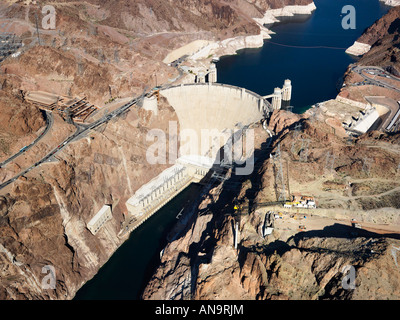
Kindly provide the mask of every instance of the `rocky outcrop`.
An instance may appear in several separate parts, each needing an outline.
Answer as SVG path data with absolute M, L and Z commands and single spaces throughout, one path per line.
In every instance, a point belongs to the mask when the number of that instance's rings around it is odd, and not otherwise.
M 312 2 L 306 5 L 288 5 L 282 8 L 272 9 L 267 10 L 262 18 L 255 18 L 255 22 L 256 21 L 262 25 L 267 24 L 271 24 L 277 22 L 279 22 L 279 17 L 289 17 L 293 16 L 297 14 L 311 14 L 316 8 L 315 4 L 316 3 Z
M 318 199 L 318 209 L 314 213 L 322 219 L 329 218 L 335 219 L 328 226 L 301 232 L 296 228 L 291 230 L 289 217 L 265 239 L 260 234 L 260 228 L 267 210 L 282 211 L 282 206 L 256 209 L 256 204 L 276 200 L 275 167 L 268 154 L 263 153 L 253 175 L 242 179 L 236 190 L 237 180 L 229 180 L 225 182 L 227 189 L 218 184 L 209 194 L 210 199 L 205 199 L 186 229 L 167 245 L 160 265 L 143 293 L 143 299 L 357 299 L 398 299 L 400 295 L 400 278 L 398 271 L 396 251 L 400 242 L 398 234 L 365 232 L 354 233 L 354 229 L 343 223 L 354 217 L 359 221 L 390 223 L 399 226 L 398 212 L 400 203 L 394 199 L 400 195 L 397 186 L 389 187 L 391 179 L 400 174 L 397 166 L 400 160 L 397 149 L 400 136 L 367 135 L 350 145 L 334 134 L 329 126 L 318 120 L 318 116 L 309 119 L 280 110 L 271 117 L 270 127 L 277 135 L 271 154 L 275 153 L 279 143 L 284 166 L 284 175 L 290 177 L 291 193 L 312 194 Z M 236 199 L 245 206 L 240 221 L 240 240 L 238 250 L 234 250 L 234 204 Z M 353 190 L 347 188 L 353 180 L 365 186 L 376 180 L 376 187 Z M 355 289 L 349 286 L 347 270 L 355 270 Z M 330 168 L 326 166 L 329 154 L 337 159 Z M 310 141 L 307 151 L 301 146 L 301 139 Z M 371 165 L 363 168 L 367 156 Z M 301 130 L 293 130 L 296 124 L 301 126 Z M 307 161 L 300 160 L 306 153 Z M 344 187 L 326 188 L 333 185 Z M 390 189 L 380 189 L 384 185 Z
M 0 159 L 4 160 L 34 140 L 37 132 L 45 126 L 45 119 L 43 114 L 38 109 L 23 101 L 23 95 L 18 91 L 8 87 L 7 81 L 4 79 L 0 79 L 3 83 L 2 89 L 0 92 L 0 109 L 2 112 L 0 130 Z
M 258 48 L 263 46 L 265 37 L 269 37 L 267 33 L 265 34 L 261 33 L 257 35 L 243 36 L 239 36 L 234 38 L 230 38 L 220 41 L 216 42 L 212 42 L 206 46 L 205 46 L 190 56 L 190 60 L 200 60 L 205 59 L 211 56 L 216 57 L 224 55 L 231 55 L 235 54 L 238 50 L 246 48 Z
M 398 6 L 389 10 L 388 13 L 376 21 L 373 25 L 366 29 L 362 35 L 357 40 L 346 52 L 357 56 L 362 56 L 369 52 L 371 48 L 374 48 L 368 58 L 377 57 L 382 58 L 382 54 L 377 54 L 377 51 L 381 52 L 395 48 L 399 34 L 399 19 L 400 7 Z
M 371 45 L 364 43 L 360 43 L 362 42 L 355 41 L 353 45 L 346 50 L 346 53 L 357 56 L 361 56 L 369 51 L 371 47 Z
M 81 286 L 97 272 L 124 240 L 117 237 L 126 211 L 124 203 L 139 187 L 160 173 L 167 165 L 149 166 L 145 159 L 145 152 L 149 144 L 145 139 L 147 131 L 156 128 L 168 133 L 168 121 L 177 119 L 175 113 L 167 105 L 161 106 L 157 118 L 150 112 L 134 108 L 128 113 L 91 132 L 87 137 L 74 142 L 57 155 L 57 159 L 42 165 L 3 189 L 0 201 L 0 299 L 70 299 Z M 150 88 L 178 77 L 178 71 L 161 61 L 170 51 L 195 40 L 220 41 L 241 37 L 238 45 L 226 40 L 226 47 L 237 48 L 241 46 L 260 45 L 260 26 L 251 18 L 262 17 L 266 10 L 279 8 L 286 5 L 308 5 L 312 0 L 258 1 L 252 3 L 244 0 L 231 4 L 220 0 L 150 1 L 146 0 L 101 2 L 91 0 L 83 2 L 52 1 L 57 11 L 57 30 L 40 31 L 40 46 L 36 45 L 36 16 L 41 17 L 41 5 L 35 1 L 1 3 L 0 17 L 6 21 L 4 28 L 19 35 L 24 43 L 24 51 L 17 57 L 10 57 L 1 63 L 2 91 L 10 86 L 14 89 L 31 91 L 42 90 L 56 94 L 87 98 L 89 102 L 105 108 L 119 97 L 131 97 L 142 93 L 145 88 Z M 39 131 L 44 125 L 44 117 L 36 107 L 21 105 L 22 112 L 7 107 L 18 103 L 13 97 L 1 104 L 1 123 L 11 123 L 12 128 L 7 128 L 7 133 L 24 136 Z M 94 237 L 85 226 L 104 204 L 111 204 L 113 217 Z M 57 284 L 55 290 L 42 289 L 48 266 L 54 267 Z M 23 168 L 14 163 L 16 173 Z M 36 159 L 26 159 L 26 163 L 35 163 Z M 51 146 L 44 143 L 42 152 Z
M 1 197 L 0 230 L 1 248 L 0 259 L 0 299 L 71 299 L 82 285 L 97 273 L 98 269 L 104 264 L 125 239 L 117 238 L 127 211 L 124 203 L 140 186 L 159 174 L 169 164 L 153 166 L 146 162 L 146 151 L 150 144 L 146 139 L 146 132 L 154 128 L 168 132 L 168 120 L 177 121 L 174 111 L 168 105 L 161 103 L 158 117 L 135 106 L 125 115 L 91 132 L 87 137 L 72 143 L 58 155 L 58 162 L 45 164 L 14 183 Z M 112 218 L 94 236 L 87 228 L 87 224 L 105 203 L 112 206 Z M 44 287 L 49 266 L 55 269 L 56 289 Z
M 189 55 L 191 60 L 198 60 L 205 59 L 211 56 L 217 57 L 236 54 L 237 50 L 248 48 L 258 48 L 263 46 L 265 39 L 269 39 L 272 32 L 263 26 L 266 24 L 271 24 L 279 21 L 278 17 L 291 16 L 298 14 L 311 14 L 316 8 L 314 1 L 306 5 L 288 5 L 282 8 L 266 10 L 262 18 L 254 17 L 254 21 L 258 24 L 259 30 L 256 34 L 244 36 L 237 36 L 218 41 L 213 41 L 208 43 L 193 53 L 189 48 L 184 52 L 181 53 Z M 167 57 L 168 62 L 172 60 Z M 181 48 L 177 50 L 183 50 Z
M 400 5 L 389 10 L 388 13 L 378 20 L 364 32 L 362 36 L 355 42 L 355 44 L 346 50 L 347 53 L 362 56 L 354 65 L 365 66 L 375 66 L 380 67 L 395 76 L 400 77 L 400 63 L 399 59 L 400 47 Z M 344 76 L 344 85 L 341 89 L 338 98 L 345 102 L 350 99 L 350 104 L 357 105 L 361 107 L 365 106 L 367 101 L 367 96 L 384 96 L 396 101 L 400 98 L 397 91 L 375 85 L 358 86 L 357 84 L 364 79 L 349 67 Z
M 338 237 L 307 237 L 307 233 L 285 242 L 278 239 L 267 244 L 258 244 L 247 240 L 237 253 L 233 248 L 232 220 L 230 218 L 220 219 L 221 212 L 212 215 L 199 217 L 190 230 L 183 238 L 172 243 L 166 248 L 161 265 L 143 294 L 143 299 L 193 299 L 216 300 L 233 299 L 237 300 L 248 299 L 285 300 L 352 299 L 359 300 L 392 299 L 397 300 L 400 295 L 400 279 L 398 272 L 397 258 L 393 255 L 400 242 L 399 240 L 362 238 L 349 239 Z M 354 288 L 352 289 L 346 279 L 346 270 L 351 267 L 355 270 Z

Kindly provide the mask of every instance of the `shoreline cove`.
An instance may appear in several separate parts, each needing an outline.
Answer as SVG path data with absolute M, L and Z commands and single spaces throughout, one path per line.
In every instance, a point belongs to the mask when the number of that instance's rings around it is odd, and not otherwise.
M 170 63 L 184 55 L 189 55 L 188 59 L 194 62 L 201 60 L 209 59 L 212 55 L 213 58 L 218 58 L 222 56 L 235 55 L 239 50 L 246 49 L 259 48 L 263 46 L 265 39 L 269 39 L 274 32 L 264 26 L 264 24 L 272 24 L 280 21 L 277 17 L 292 17 L 296 15 L 311 15 L 316 9 L 315 3 L 312 1 L 309 5 L 299 6 L 288 6 L 278 9 L 271 9 L 267 10 L 262 18 L 252 18 L 260 26 L 260 33 L 256 35 L 239 36 L 219 41 L 197 40 L 183 46 L 170 52 L 163 60 L 164 63 Z

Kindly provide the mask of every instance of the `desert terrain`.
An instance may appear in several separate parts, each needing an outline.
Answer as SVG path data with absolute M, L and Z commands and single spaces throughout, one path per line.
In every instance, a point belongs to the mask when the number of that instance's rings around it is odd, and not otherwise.
M 333 99 L 300 116 L 282 110 L 274 113 L 267 126 L 276 134 L 273 143 L 267 150 L 262 147 L 269 137 L 260 123 L 256 126 L 257 164 L 252 175 L 243 180 L 234 177 L 214 186 L 191 216 L 184 219 L 188 223 L 174 228 L 160 265 L 143 294 L 146 299 L 399 299 L 400 279 L 393 248 L 399 248 L 400 135 L 372 132 L 349 140 L 341 124 L 351 115 L 358 116 L 359 107 Z M 24 45 L 0 63 L 0 161 L 7 161 L 27 145 L 39 139 L 32 147 L 0 167 L 1 184 L 38 161 L 76 132 L 95 122 L 144 92 L 161 84 L 184 83 L 185 79 L 177 68 L 164 61 L 186 47 L 216 45 L 217 49 L 192 61 L 192 67 L 207 66 L 214 54 L 233 54 L 237 48 L 259 45 L 268 32 L 255 19 L 263 19 L 266 11 L 293 5 L 311 5 L 309 0 L 268 0 L 224 2 L 219 0 L 157 1 L 51 1 L 56 11 L 56 30 L 46 30 L 36 26 L 43 16 L 39 1 L 7 1 L 0 2 L 0 31 L 17 35 Z M 78 290 L 93 276 L 126 239 L 117 237 L 128 213 L 124 202 L 142 186 L 170 165 L 150 166 L 145 160 L 149 142 L 145 138 L 150 129 L 161 129 L 168 134 L 169 121 L 177 121 L 176 113 L 165 99 L 160 99 L 158 115 L 135 104 L 130 109 L 71 141 L 58 153 L 0 190 L 0 299 L 72 299 Z M 358 65 L 376 65 L 398 76 L 398 7 L 363 36 L 373 48 L 359 60 Z M 84 98 L 98 108 L 83 124 L 71 123 L 58 110 L 46 111 L 25 99 L 29 93 L 38 91 L 79 100 Z M 276 179 L 277 167 L 269 157 L 277 153 L 279 147 L 290 192 L 315 197 L 317 205 L 316 209 L 297 209 L 274 205 L 259 207 L 264 202 L 275 202 L 280 194 Z M 382 95 L 398 100 L 397 92 L 372 86 L 352 87 L 360 79 L 349 67 L 340 96 L 365 104 L 365 96 Z M 95 236 L 87 229 L 87 223 L 105 203 L 112 206 L 113 217 Z M 53 265 L 57 271 L 56 290 L 41 290 L 42 267 Z M 358 290 L 346 290 L 340 285 L 344 267 L 349 265 L 356 267 Z M 239 250 L 234 249 L 235 200 L 248 209 L 241 216 Z M 266 238 L 259 233 L 267 211 L 277 214 L 273 233 Z M 352 227 L 352 218 L 362 225 L 362 229 Z

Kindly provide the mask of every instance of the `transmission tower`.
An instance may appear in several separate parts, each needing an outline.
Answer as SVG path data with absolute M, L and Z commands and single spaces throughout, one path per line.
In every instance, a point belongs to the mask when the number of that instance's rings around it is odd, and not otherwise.
M 38 21 L 38 17 L 36 13 L 35 15 L 35 22 L 37 35 L 38 41 L 39 46 L 41 46 L 39 31 Z
M 274 156 L 272 156 L 273 162 L 276 169 L 275 171 L 276 173 L 275 177 L 276 191 L 278 199 L 278 201 L 286 201 L 287 199 L 285 182 L 285 178 L 283 174 L 283 166 L 282 162 L 280 144 L 278 144 L 277 150 Z

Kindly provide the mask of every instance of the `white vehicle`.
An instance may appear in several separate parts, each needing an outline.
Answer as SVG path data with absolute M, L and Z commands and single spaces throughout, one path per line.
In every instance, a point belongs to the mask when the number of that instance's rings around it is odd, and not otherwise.
M 307 203 L 309 208 L 315 208 L 316 206 L 315 202 L 313 201 L 308 201 L 308 203 Z

